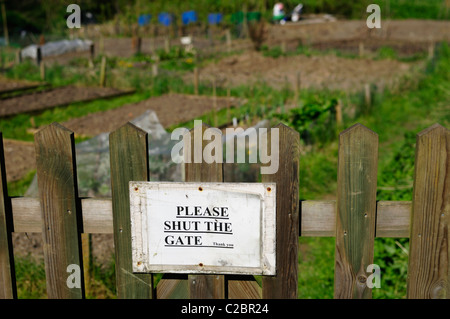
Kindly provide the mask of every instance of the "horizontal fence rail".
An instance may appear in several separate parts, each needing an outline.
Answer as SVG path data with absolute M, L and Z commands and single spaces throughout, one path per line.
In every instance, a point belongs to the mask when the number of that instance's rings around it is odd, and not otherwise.
M 336 230 L 336 200 L 330 200 L 322 201 L 318 200 L 304 200 L 299 202 L 300 209 L 299 213 L 300 219 L 299 223 L 300 227 L 299 236 L 306 237 L 334 237 Z M 411 205 L 411 201 L 378 201 L 376 205 L 376 237 L 397 238 L 408 238 L 409 236 Z M 83 226 L 83 233 L 94 233 L 113 234 L 113 225 L 112 202 L 110 198 L 82 198 L 81 203 Z M 40 202 L 38 198 L 30 198 L 18 197 L 12 199 L 12 205 L 14 232 L 29 232 L 38 233 L 42 232 L 42 224 L 40 206 Z
M 261 287 L 252 276 L 216 275 L 181 275 L 165 274 L 155 288 L 152 274 L 132 274 L 131 255 L 130 212 L 128 182 L 134 180 L 149 181 L 148 143 L 147 133 L 129 123 L 110 134 L 110 150 L 112 198 L 79 198 L 77 190 L 76 159 L 73 133 L 56 122 L 39 131 L 35 136 L 39 198 L 22 197 L 12 198 L 8 196 L 2 138 L 0 132 L 0 298 L 17 298 L 12 239 L 12 232 L 34 232 L 43 234 L 48 298 L 85 298 L 84 282 L 77 289 L 67 288 L 67 266 L 75 264 L 80 266 L 83 277 L 82 235 L 94 233 L 114 234 L 117 294 L 121 298 L 297 298 L 298 264 L 298 237 L 336 237 L 334 298 L 371 298 L 371 292 L 368 288 L 365 270 L 373 261 L 374 237 L 410 238 L 410 244 L 407 287 L 407 298 L 450 298 L 450 238 L 449 234 L 450 212 L 450 131 L 438 123 L 417 134 L 414 182 L 412 201 L 377 201 L 378 134 L 358 123 L 342 132 L 339 137 L 338 174 L 338 190 L 336 200 L 299 200 L 299 166 L 301 162 L 299 135 L 295 130 L 278 124 L 280 149 L 279 170 L 275 173 L 262 176 L 263 181 L 277 182 L 277 276 L 263 277 Z M 223 164 L 200 163 L 185 164 L 186 181 L 223 182 Z

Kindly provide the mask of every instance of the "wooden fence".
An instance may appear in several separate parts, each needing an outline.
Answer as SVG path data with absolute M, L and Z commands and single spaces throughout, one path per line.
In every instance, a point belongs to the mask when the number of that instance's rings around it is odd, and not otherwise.
M 450 239 L 448 226 L 450 219 L 450 131 L 437 124 L 417 134 L 413 202 L 376 201 L 377 179 L 378 135 L 359 123 L 342 132 L 339 137 L 338 188 L 337 201 L 299 201 L 300 138 L 297 132 L 283 125 L 278 125 L 280 159 L 278 172 L 272 175 L 262 175 L 262 182 L 277 182 L 277 231 L 276 236 L 277 258 L 277 276 L 263 277 L 261 287 L 252 276 L 212 275 L 164 275 L 155 287 L 153 274 L 132 274 L 131 258 L 130 210 L 128 181 L 149 181 L 148 143 L 147 133 L 129 123 L 110 134 L 111 185 L 112 199 L 78 198 L 77 187 L 74 133 L 54 122 L 35 134 L 39 198 L 9 198 L 7 191 L 2 139 L 0 134 L 0 298 L 17 298 L 11 232 L 40 232 L 43 236 L 48 298 L 84 298 L 84 284 L 79 288 L 67 288 L 67 266 L 71 264 L 79 265 L 83 276 L 82 234 L 97 233 L 114 233 L 117 295 L 121 298 L 297 298 L 298 284 L 298 236 L 336 236 L 335 263 L 335 298 L 371 298 L 366 268 L 373 263 L 374 237 L 409 237 L 410 243 L 407 296 L 411 298 L 450 298 Z M 223 182 L 223 166 L 219 163 L 193 163 L 185 165 L 185 181 Z

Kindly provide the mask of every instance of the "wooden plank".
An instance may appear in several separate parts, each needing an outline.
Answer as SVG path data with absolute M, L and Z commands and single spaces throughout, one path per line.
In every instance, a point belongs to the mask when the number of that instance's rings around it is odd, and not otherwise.
M 81 214 L 77 192 L 74 133 L 57 123 L 54 123 L 36 132 L 35 140 L 37 176 L 41 208 L 44 255 L 48 298 L 75 299 L 84 298 L 84 287 L 83 270 L 81 251 Z M 69 287 L 67 281 L 70 273 L 67 268 L 71 265 L 76 265 L 80 270 L 79 286 Z
M 262 297 L 270 299 L 296 299 L 298 290 L 298 245 L 299 223 L 299 173 L 300 151 L 300 136 L 296 131 L 280 123 L 268 132 L 268 149 L 272 149 L 272 137 L 276 131 L 272 131 L 273 129 L 278 130 L 279 139 L 273 142 L 278 143 L 279 149 L 278 158 L 279 156 L 279 164 L 278 171 L 273 174 L 262 174 L 262 182 L 275 182 L 277 187 L 276 202 L 276 261 L 277 275 L 269 277 L 264 275 L 262 282 Z
M 301 209 L 300 236 L 305 237 L 335 237 L 336 229 L 336 201 L 332 200 L 322 201 L 310 200 L 312 201 L 301 201 Z M 409 230 L 411 206 L 411 201 L 378 201 L 376 215 L 376 232 L 375 237 L 392 238 L 409 238 Z
M 371 298 L 371 290 L 367 286 L 366 268 L 373 263 L 373 253 L 375 229 L 376 207 L 376 189 L 378 154 L 378 135 L 361 124 L 356 124 L 340 134 L 339 142 L 338 175 L 337 211 L 336 226 L 335 277 L 335 286 L 334 295 L 335 299 Z
M 220 137 L 220 145 L 222 145 L 221 139 L 223 134 L 218 130 L 211 128 L 204 124 L 201 126 L 195 126 L 191 131 L 185 134 L 190 136 L 190 145 L 186 143 L 187 139 L 185 139 L 185 151 L 189 146 L 191 153 L 185 152 L 185 182 L 223 182 L 223 167 L 221 162 L 214 161 L 207 163 L 203 157 L 203 151 L 206 145 L 212 142 L 203 139 L 206 130 L 211 129 L 216 130 Z M 188 279 L 189 289 L 189 295 L 191 299 L 221 299 L 225 298 L 225 277 L 222 275 L 189 275 Z M 223 159 L 222 146 L 216 150 L 218 158 Z M 201 138 L 201 144 L 196 144 Z M 196 145 L 200 146 L 202 147 L 194 147 Z M 190 154 L 190 159 L 187 158 Z
M 300 237 L 334 237 L 336 229 L 335 216 L 336 218 L 336 200 L 330 200 L 320 201 L 318 200 L 308 200 L 304 201 L 300 201 Z M 409 233 L 411 201 L 378 201 L 377 206 L 376 231 L 376 237 L 399 238 L 409 238 Z M 112 203 L 110 198 L 85 198 L 81 200 L 83 220 L 83 233 L 113 233 Z M 43 230 L 40 215 L 40 204 L 38 198 L 18 197 L 11 199 L 13 215 L 14 227 L 12 231 L 17 232 L 30 232 L 39 233 Z
M 300 236 L 305 237 L 335 237 L 336 200 L 329 200 L 327 201 L 300 201 Z
M 132 267 L 130 209 L 129 186 L 129 181 L 148 181 L 149 177 L 148 148 L 147 133 L 129 122 L 110 134 L 110 148 L 112 203 L 113 221 L 114 238 L 116 265 L 116 282 L 118 299 L 145 299 L 152 298 L 153 294 L 153 278 L 151 274 L 133 274 Z
M 188 275 L 170 274 L 164 274 L 157 286 L 156 291 L 156 295 L 157 299 L 189 299 Z
M 0 299 L 13 299 L 17 298 L 17 293 L 15 279 L 14 257 L 13 252 L 12 239 L 11 235 L 12 229 L 12 212 L 10 200 L 8 196 L 6 174 L 4 154 L 3 141 L 2 133 L 0 133 Z
M 253 276 L 227 276 L 228 290 L 228 299 L 262 299 L 262 290 L 256 281 Z
M 87 198 L 81 200 L 81 204 L 83 213 L 83 227 L 84 233 L 113 233 L 112 203 L 111 199 L 97 198 Z
M 439 125 L 435 124 L 417 135 L 415 165 L 415 170 L 411 224 L 410 247 L 408 278 L 407 297 L 413 299 L 450 299 L 450 238 L 449 233 L 450 211 L 450 131 Z
M 411 210 L 411 201 L 377 201 L 376 228 L 375 237 L 394 238 L 409 238 L 409 230 Z

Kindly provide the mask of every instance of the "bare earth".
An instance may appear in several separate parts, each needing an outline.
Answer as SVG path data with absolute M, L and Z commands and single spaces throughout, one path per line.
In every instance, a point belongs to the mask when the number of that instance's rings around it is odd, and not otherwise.
M 210 64 L 201 70 L 202 77 L 216 77 L 219 82 L 228 83 L 232 86 L 262 82 L 279 89 L 287 84 L 294 88 L 298 73 L 300 73 L 301 88 L 308 88 L 353 91 L 362 89 L 366 83 L 372 83 L 386 85 L 392 84 L 395 80 L 411 71 L 418 64 L 387 60 L 351 59 L 338 57 L 334 55 L 314 56 L 282 56 L 277 58 L 267 57 L 257 52 L 247 52 L 243 54 L 225 58 L 215 64 Z
M 0 117 L 10 116 L 27 112 L 35 112 L 59 106 L 66 105 L 77 102 L 93 100 L 94 99 L 116 96 L 126 93 L 127 92 L 121 90 L 110 88 L 80 87 L 71 86 L 52 89 L 47 91 L 28 94 L 3 100 L 1 100 L 0 107 Z
M 76 118 L 61 124 L 80 135 L 94 136 L 104 132 L 109 132 L 113 131 L 129 121 L 141 115 L 147 110 L 151 110 L 155 111 L 162 126 L 166 128 L 172 125 L 187 122 L 213 110 L 214 101 L 212 97 L 208 96 L 185 95 L 179 94 L 169 94 L 148 99 L 137 103 L 125 105 L 119 108 L 99 113 L 94 113 L 80 118 Z M 232 98 L 216 97 L 217 111 L 228 106 L 237 106 L 242 102 L 236 98 Z

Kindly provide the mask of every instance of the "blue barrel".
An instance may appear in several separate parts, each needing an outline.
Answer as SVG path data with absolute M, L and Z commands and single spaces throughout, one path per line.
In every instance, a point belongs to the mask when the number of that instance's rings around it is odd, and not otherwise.
M 182 21 L 183 25 L 188 25 L 188 24 L 197 22 L 198 18 L 197 17 L 197 13 L 193 10 L 189 11 L 187 11 L 182 13 Z
M 158 22 L 163 25 L 166 26 L 170 26 L 170 25 L 172 22 L 172 15 L 168 13 L 163 12 L 158 15 Z
M 143 14 L 138 17 L 138 25 L 140 26 L 144 26 L 148 24 L 149 24 L 149 23 L 151 19 L 151 14 Z
M 221 23 L 223 17 L 222 13 L 211 13 L 209 14 L 208 15 L 208 23 L 213 25 Z

